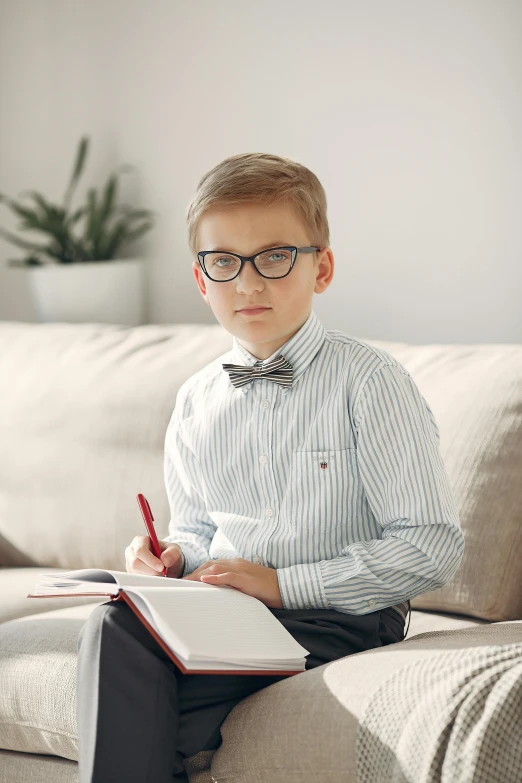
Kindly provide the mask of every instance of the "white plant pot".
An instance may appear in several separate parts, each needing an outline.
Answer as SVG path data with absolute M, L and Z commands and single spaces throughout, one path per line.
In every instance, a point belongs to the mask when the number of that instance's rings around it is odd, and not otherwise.
M 30 286 L 34 304 L 41 321 L 92 322 L 137 325 L 143 324 L 144 320 L 145 286 L 144 259 L 115 259 L 107 261 L 62 263 L 26 267 L 29 275 Z

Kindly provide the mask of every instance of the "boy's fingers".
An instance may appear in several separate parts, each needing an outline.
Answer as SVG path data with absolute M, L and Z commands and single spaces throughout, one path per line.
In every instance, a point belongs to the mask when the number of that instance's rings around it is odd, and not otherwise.
M 130 560 L 131 572 L 138 573 L 146 575 L 159 574 L 155 567 L 150 565 L 143 560 L 138 556 L 137 556 Z
M 160 574 L 164 569 L 164 564 L 154 554 L 150 548 L 150 538 L 147 536 L 136 536 L 131 543 L 125 550 L 126 570 L 131 573 L 133 572 L 147 575 L 156 574 Z
M 155 571 L 158 572 L 162 571 L 164 567 L 162 563 L 152 552 L 149 548 L 145 546 L 140 546 L 135 552 L 136 559 Z
M 182 556 L 180 551 L 178 547 L 174 547 L 176 548 L 167 549 L 163 551 L 161 555 L 161 559 L 164 565 L 170 566 L 179 562 Z

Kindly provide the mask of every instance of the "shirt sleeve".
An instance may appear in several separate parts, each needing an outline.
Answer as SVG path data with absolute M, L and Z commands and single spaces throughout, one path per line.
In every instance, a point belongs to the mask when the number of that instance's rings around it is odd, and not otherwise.
M 364 614 L 393 605 L 440 587 L 450 580 L 459 567 L 464 551 L 464 538 L 445 467 L 439 449 L 440 435 L 433 413 L 405 367 L 385 364 L 374 371 L 364 385 L 355 406 L 354 417 L 359 475 L 369 507 L 382 528 L 382 538 L 356 542 L 343 548 L 335 558 L 308 564 L 301 564 L 277 570 L 283 608 L 331 608 L 351 614 Z
M 163 541 L 179 544 L 184 556 L 184 568 L 181 576 L 189 574 L 205 562 L 211 559 L 209 549 L 217 527 L 207 512 L 201 485 L 201 469 L 196 456 L 182 438 L 182 421 L 183 397 L 178 391 L 178 399 L 166 432 L 164 454 L 164 479 L 170 510 L 170 517 L 167 536 Z

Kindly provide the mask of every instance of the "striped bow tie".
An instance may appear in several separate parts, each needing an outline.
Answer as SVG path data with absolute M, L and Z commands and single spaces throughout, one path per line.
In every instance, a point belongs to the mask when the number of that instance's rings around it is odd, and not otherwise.
M 293 376 L 293 369 L 291 364 L 280 354 L 263 366 L 256 364 L 251 366 L 247 366 L 231 364 L 226 363 L 221 366 L 228 372 L 232 383 L 236 387 L 240 387 L 248 383 L 253 379 L 264 377 L 282 386 L 288 387 L 292 386 Z

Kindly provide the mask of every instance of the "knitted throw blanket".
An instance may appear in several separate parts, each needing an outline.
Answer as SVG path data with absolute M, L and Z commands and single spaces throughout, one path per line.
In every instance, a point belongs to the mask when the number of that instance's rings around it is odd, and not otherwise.
M 357 730 L 357 783 L 520 783 L 522 779 L 522 642 L 511 644 L 488 645 L 447 651 L 419 660 L 396 671 L 373 692 L 364 708 Z

